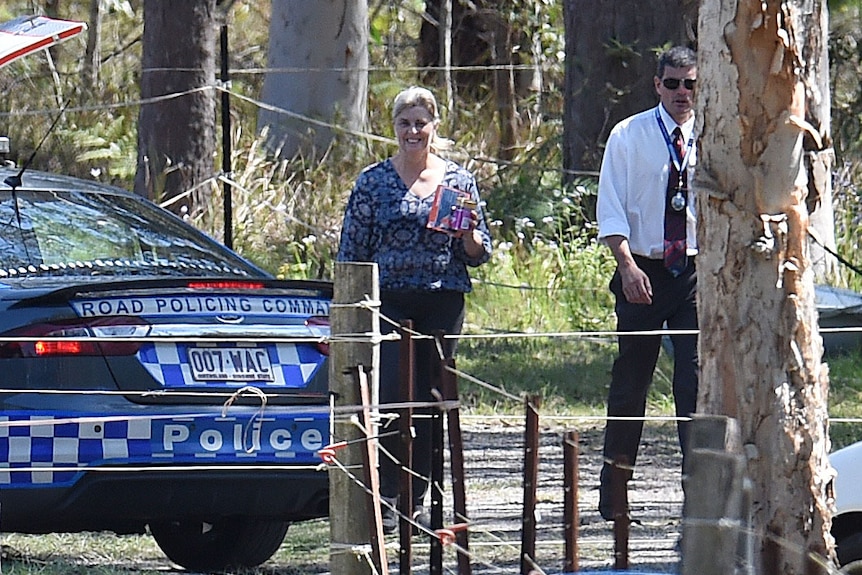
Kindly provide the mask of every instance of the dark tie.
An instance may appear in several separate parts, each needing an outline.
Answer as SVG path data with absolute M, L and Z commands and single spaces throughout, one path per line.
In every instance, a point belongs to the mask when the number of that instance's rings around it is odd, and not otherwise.
M 679 276 L 685 269 L 687 264 L 686 251 L 686 216 L 685 201 L 680 205 L 681 198 L 687 200 L 687 175 L 684 169 L 681 178 L 675 162 L 671 159 L 665 206 L 664 239 L 664 265 L 673 276 Z M 683 159 L 683 139 L 681 131 L 678 126 L 672 133 L 673 142 L 680 165 Z M 675 207 L 674 197 L 679 194 L 681 189 L 682 198 L 677 197 Z

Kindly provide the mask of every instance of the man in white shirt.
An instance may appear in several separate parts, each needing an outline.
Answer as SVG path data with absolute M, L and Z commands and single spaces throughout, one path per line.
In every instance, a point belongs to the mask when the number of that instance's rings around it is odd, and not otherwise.
M 603 158 L 599 181 L 597 211 L 600 240 L 610 247 L 618 266 L 609 286 L 616 299 L 615 309 L 619 332 L 660 330 L 665 324 L 671 330 L 697 330 L 695 257 L 697 253 L 695 201 L 687 185 L 689 172 L 695 164 L 693 95 L 697 76 L 696 55 L 690 48 L 675 46 L 660 55 L 654 85 L 660 101 L 657 107 L 635 114 L 616 125 L 610 133 Z M 661 335 L 622 335 L 618 338 L 619 354 L 614 362 L 608 400 L 599 507 L 602 518 L 614 519 L 611 481 L 614 466 L 622 467 L 625 480 L 631 479 L 644 421 L 625 419 L 644 417 L 647 392 L 653 376 L 661 344 Z M 698 379 L 697 335 L 672 335 L 674 362 L 673 389 L 677 416 L 686 417 L 695 411 Z M 678 423 L 680 445 L 685 456 L 687 423 Z

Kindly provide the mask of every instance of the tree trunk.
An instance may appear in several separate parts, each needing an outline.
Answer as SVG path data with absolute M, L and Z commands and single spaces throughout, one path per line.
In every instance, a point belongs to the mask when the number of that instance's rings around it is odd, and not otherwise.
M 90 0 L 89 13 L 89 21 L 87 33 L 87 41 L 82 74 L 87 87 L 91 91 L 98 90 L 101 60 L 101 44 L 102 22 L 101 0 Z
M 272 3 L 268 60 L 269 71 L 265 77 L 261 99 L 279 110 L 261 109 L 258 121 L 260 129 L 269 128 L 268 146 L 284 158 L 289 158 L 301 151 L 310 156 L 323 155 L 341 129 L 360 130 L 366 123 L 368 71 L 368 9 L 366 0 L 277 0 Z
M 504 160 L 513 160 L 515 155 L 517 146 L 518 114 L 516 104 L 515 79 L 513 68 L 514 60 L 513 30 L 510 21 L 502 15 L 496 13 L 493 18 L 494 24 L 492 50 L 493 63 L 495 67 L 494 78 L 495 96 L 500 137 L 498 157 Z
M 819 138 L 808 136 L 803 140 L 805 155 L 805 167 L 809 177 L 807 205 L 810 215 L 810 225 L 818 240 L 809 242 L 812 266 L 816 281 L 824 281 L 834 278 L 838 267 L 836 259 L 823 248 L 836 251 L 832 185 L 832 176 L 835 160 L 831 130 L 831 90 L 828 39 L 828 20 L 825 13 L 821 14 L 819 9 L 802 14 L 802 24 L 806 30 L 813 31 L 801 38 L 803 76 L 812 80 L 805 83 L 805 120 L 817 130 Z
M 45 15 L 50 18 L 60 18 L 60 0 L 46 0 L 44 8 L 45 10 Z
M 145 0 L 141 87 L 141 96 L 144 101 L 162 96 L 190 92 L 182 96 L 143 104 L 140 108 L 138 130 L 138 164 L 135 182 L 135 192 L 162 201 L 183 196 L 168 206 L 174 213 L 183 214 L 191 210 L 196 202 L 204 203 L 206 190 L 198 189 L 194 200 L 189 192 L 198 184 L 215 174 L 214 162 L 215 142 L 216 96 L 212 90 L 201 89 L 215 84 L 215 55 L 218 25 L 214 0 L 168 3 L 152 0 Z
M 695 184 L 700 215 L 698 262 L 701 378 L 698 412 L 737 417 L 752 482 L 752 521 L 759 540 L 757 571 L 793 575 L 806 573 L 806 552 L 826 553 L 832 544 L 827 500 L 831 490 L 828 459 L 828 368 L 821 362 L 822 346 L 814 300 L 814 280 L 807 240 L 810 222 L 806 201 L 809 191 L 803 139 L 828 140 L 828 117 L 808 113 L 817 102 L 807 90 L 823 85 L 828 69 L 820 51 L 826 36 L 826 4 L 817 0 L 780 1 L 775 0 L 705 1 L 700 8 L 698 97 L 702 120 Z M 806 117 L 819 120 L 821 125 L 806 125 Z M 761 571 L 768 554 L 768 571 Z
M 425 13 L 420 30 L 417 63 L 419 67 L 432 67 L 440 65 L 444 50 L 451 50 L 451 64 L 458 67 L 487 66 L 492 63 L 489 57 L 491 46 L 488 32 L 491 28 L 486 18 L 496 18 L 498 7 L 495 3 L 489 11 L 483 10 L 483 0 L 468 4 L 461 0 L 428 0 L 425 4 Z M 455 92 L 465 91 L 475 95 L 481 86 L 492 86 L 493 78 L 490 71 L 480 69 L 455 71 L 452 75 Z M 448 22 L 450 26 L 451 46 L 441 45 L 441 32 Z M 433 83 L 438 74 L 425 74 L 423 81 Z
M 655 105 L 656 97 L 653 82 L 656 66 L 655 50 L 666 44 L 694 45 L 694 26 L 697 21 L 697 2 L 693 0 L 651 0 L 648 4 L 638 0 L 617 0 L 613 2 L 596 2 L 592 0 L 563 0 L 566 41 L 564 133 L 563 142 L 564 168 L 568 170 L 596 170 L 600 165 L 604 143 L 612 127 L 625 117 Z M 567 176 L 564 181 L 571 182 L 575 177 Z
M 450 83 L 454 77 L 452 91 L 464 94 L 476 100 L 482 100 L 487 87 L 491 87 L 497 115 L 497 123 L 499 130 L 498 157 L 505 160 L 513 159 L 517 147 L 519 116 L 516 104 L 518 83 L 514 66 L 520 62 L 522 48 L 515 45 L 520 33 L 509 16 L 521 8 L 510 1 L 505 2 L 482 0 L 467 3 L 462 0 L 430 0 L 426 5 L 426 15 L 421 26 L 418 62 L 419 67 L 441 65 L 447 50 L 451 50 L 450 65 L 458 67 L 476 67 L 476 69 L 461 70 L 448 77 Z M 450 40 L 452 46 L 447 46 L 443 40 L 447 23 L 451 23 Z M 526 77 L 532 73 L 521 73 Z M 490 71 L 483 67 L 493 67 Z
M 455 94 L 452 73 L 452 24 L 452 0 L 445 0 L 440 3 L 440 16 L 438 20 L 438 32 L 440 51 L 439 64 L 438 86 L 442 86 L 445 91 L 445 109 L 448 113 L 447 123 L 450 127 L 456 125 L 454 100 Z

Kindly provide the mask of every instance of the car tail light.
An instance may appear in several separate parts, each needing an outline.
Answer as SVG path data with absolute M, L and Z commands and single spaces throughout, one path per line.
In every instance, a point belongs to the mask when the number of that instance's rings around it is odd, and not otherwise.
M 329 335 L 329 330 L 330 324 L 329 317 L 325 316 L 312 316 L 305 321 L 305 325 L 316 335 L 323 337 Z M 328 356 L 330 351 L 328 341 L 322 341 L 315 344 L 318 350 L 322 355 Z M 319 329 L 319 327 L 324 327 L 325 326 L 326 330 Z
M 36 356 L 59 355 L 82 355 L 86 346 L 84 342 L 78 341 L 63 342 L 61 341 L 36 341 L 33 345 Z
M 132 355 L 136 353 L 143 341 L 119 341 L 125 338 L 141 338 L 149 334 L 150 326 L 137 318 L 115 317 L 68 321 L 35 324 L 2 334 L 4 339 L 19 337 L 26 338 L 25 341 L 8 341 L 0 342 L 0 358 L 16 357 L 83 356 L 111 356 Z

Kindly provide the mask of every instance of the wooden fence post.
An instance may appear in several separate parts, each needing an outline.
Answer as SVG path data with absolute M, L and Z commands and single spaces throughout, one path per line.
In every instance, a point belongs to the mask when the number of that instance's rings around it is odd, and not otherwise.
M 735 420 L 721 416 L 695 415 L 692 422 L 684 483 L 685 499 L 683 513 L 683 526 L 681 575 L 724 575 L 736 573 L 740 550 L 745 548 L 744 541 L 748 512 L 745 506 L 745 458 L 742 452 L 739 429 Z
M 329 387 L 336 408 L 347 407 L 358 409 L 362 402 L 350 371 L 357 366 L 371 367 L 372 404 L 378 404 L 379 347 L 374 341 L 380 332 L 378 317 L 371 308 L 357 306 L 362 302 L 379 302 L 378 269 L 374 263 L 335 262 L 333 304 L 330 311 L 331 337 L 329 364 Z M 330 500 L 330 572 L 346 575 L 371 575 L 371 563 L 356 556 L 349 550 L 353 547 L 367 546 L 370 540 L 368 499 L 365 491 L 350 477 L 339 469 L 330 469 L 329 478 Z M 348 445 L 338 451 L 337 460 L 354 476 L 362 479 L 364 436 L 359 429 L 344 416 L 336 418 L 332 426 L 335 441 L 348 441 Z

